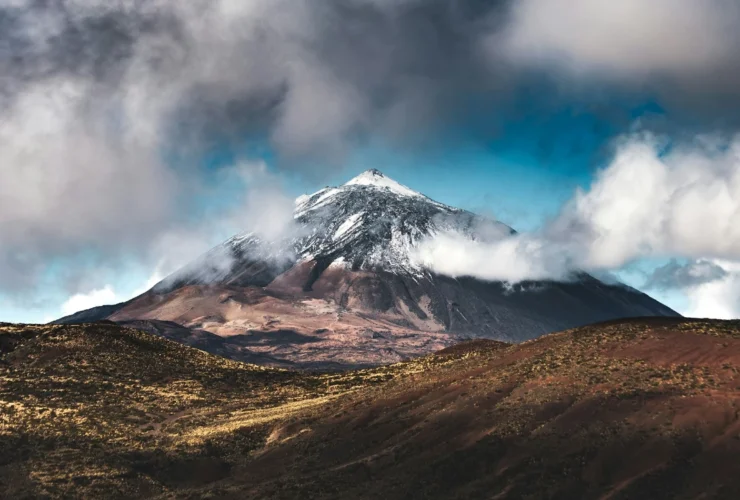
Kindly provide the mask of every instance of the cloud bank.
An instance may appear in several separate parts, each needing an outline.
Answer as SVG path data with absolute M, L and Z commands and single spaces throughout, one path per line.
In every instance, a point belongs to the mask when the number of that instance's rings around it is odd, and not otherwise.
M 706 259 L 691 260 L 681 263 L 673 259 L 665 265 L 657 268 L 649 275 L 644 287 L 649 290 L 668 292 L 680 291 L 686 298 L 685 314 L 694 317 L 707 317 L 725 319 L 732 319 L 740 316 L 740 263 L 719 259 Z
M 515 235 L 484 244 L 461 235 L 443 235 L 424 242 L 420 248 L 420 258 L 430 269 L 454 276 L 466 275 L 511 282 L 545 279 L 564 279 L 579 270 L 591 271 L 614 270 L 643 257 L 676 256 L 697 259 L 740 259 L 740 230 L 735 223 L 740 215 L 740 138 L 701 137 L 687 144 L 666 143 L 649 134 L 641 134 L 621 139 L 610 164 L 597 174 L 589 190 L 578 190 L 558 216 L 537 233 Z M 669 278 L 675 282 L 683 280 L 683 286 L 700 284 L 701 279 L 714 280 L 725 276 L 714 266 L 704 260 L 688 268 L 675 265 L 657 270 L 652 284 L 657 286 Z

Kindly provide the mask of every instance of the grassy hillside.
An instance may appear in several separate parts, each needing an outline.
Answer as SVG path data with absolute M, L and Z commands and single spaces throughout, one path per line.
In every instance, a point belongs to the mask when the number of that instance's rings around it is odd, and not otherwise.
M 548 336 L 516 346 L 487 341 L 467 343 L 415 361 L 371 370 L 325 375 L 262 368 L 230 361 L 144 333 L 107 324 L 76 326 L 0 326 L 0 497 L 47 496 L 131 497 L 334 498 L 740 498 L 740 323 L 657 318 L 597 325 Z

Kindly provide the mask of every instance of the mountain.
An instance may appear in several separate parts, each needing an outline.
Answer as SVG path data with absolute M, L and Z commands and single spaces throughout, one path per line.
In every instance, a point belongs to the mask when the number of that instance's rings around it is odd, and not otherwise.
M 423 280 L 430 275 L 413 256 L 413 250 L 423 239 L 438 233 L 452 231 L 478 240 L 485 235 L 512 234 L 513 230 L 500 222 L 484 219 L 472 213 L 436 202 L 396 182 L 374 169 L 365 172 L 340 187 L 327 187 L 313 194 L 299 197 L 295 203 L 296 236 L 267 243 L 254 233 L 244 233 L 235 236 L 156 286 L 155 291 L 165 293 L 185 285 L 218 283 L 237 286 L 272 286 L 276 288 L 297 288 L 305 292 L 321 289 L 328 273 L 339 271 L 377 273 L 382 272 L 409 279 Z M 379 303 L 368 305 L 376 309 L 382 308 L 384 298 L 389 306 L 396 299 L 407 300 L 410 307 L 417 302 L 392 290 L 393 298 L 389 297 L 386 290 L 379 289 Z
M 643 293 L 623 285 L 607 284 L 583 272 L 566 282 L 529 282 L 514 286 L 498 282 L 486 282 L 469 277 L 456 279 L 432 273 L 414 255 L 421 241 L 443 233 L 483 241 L 513 234 L 514 230 L 503 223 L 439 203 L 392 180 L 377 170 L 368 170 L 340 187 L 331 187 L 297 198 L 291 235 L 267 241 L 253 232 L 238 234 L 154 286 L 152 290 L 131 301 L 103 311 L 99 316 L 85 312 L 57 321 L 64 324 L 105 318 L 117 321 L 170 321 L 192 330 L 204 331 L 223 337 L 227 345 L 219 348 L 235 359 L 266 356 L 284 364 L 303 367 L 360 366 L 391 362 L 427 353 L 467 338 L 484 338 L 515 342 L 528 340 L 550 332 L 614 318 L 644 316 L 677 316 L 673 311 Z
M 0 498 L 57 498 L 406 499 L 574 498 L 585 499 L 733 499 L 739 497 L 740 409 L 740 322 L 653 318 L 618 321 L 576 329 L 513 345 L 487 340 L 470 341 L 408 362 L 358 371 L 324 374 L 267 368 L 235 362 L 130 328 L 104 323 L 92 325 L 0 325 Z

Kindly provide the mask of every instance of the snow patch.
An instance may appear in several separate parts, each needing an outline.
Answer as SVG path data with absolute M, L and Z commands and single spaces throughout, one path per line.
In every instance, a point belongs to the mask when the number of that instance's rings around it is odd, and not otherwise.
M 334 269 L 343 269 L 348 267 L 348 263 L 345 261 L 344 257 L 340 256 L 340 257 L 334 260 L 329 266 L 329 268 Z
M 309 196 L 307 195 L 302 195 L 296 199 L 296 211 L 293 218 L 297 218 L 312 210 L 319 208 L 327 204 L 331 198 L 340 193 L 342 191 L 337 188 L 329 188 L 327 187 Z M 316 200 L 313 199 L 318 196 Z
M 351 186 L 355 185 L 362 186 L 367 186 L 382 189 L 386 189 L 403 196 L 420 197 L 425 199 L 425 196 L 387 177 L 375 168 L 364 172 L 346 183 L 345 186 Z
M 359 212 L 347 218 L 338 228 L 333 236 L 333 240 L 335 241 L 340 238 L 346 233 L 350 230 L 357 225 L 358 221 L 362 216 L 364 212 Z

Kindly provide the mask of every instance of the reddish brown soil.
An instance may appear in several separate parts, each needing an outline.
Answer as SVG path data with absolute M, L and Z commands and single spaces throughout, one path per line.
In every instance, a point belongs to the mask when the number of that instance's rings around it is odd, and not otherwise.
M 376 311 L 368 313 L 352 300 L 348 307 L 342 306 L 333 298 L 322 298 L 324 281 L 337 278 L 330 286 L 344 295 L 349 284 L 339 282 L 348 279 L 346 274 L 328 270 L 322 277 L 315 290 L 304 294 L 291 287 L 290 274 L 283 275 L 280 282 L 265 289 L 255 287 L 201 286 L 187 286 L 164 295 L 149 293 L 143 295 L 111 316 L 110 320 L 136 326 L 152 333 L 164 333 L 168 338 L 237 360 L 268 365 L 302 368 L 352 368 L 392 363 L 434 352 L 459 341 L 457 336 L 444 331 L 444 326 L 416 319 L 417 324 L 412 324 L 413 315 L 402 315 L 395 311 L 385 313 Z M 141 321 L 171 322 L 164 332 L 160 332 L 152 325 Z M 193 343 L 193 337 L 209 337 L 208 342 Z M 290 272 L 303 270 L 298 266 Z
M 6 328 L 0 375 L 0 490 L 8 498 L 25 497 L 155 498 L 354 499 L 523 499 L 740 499 L 740 322 L 678 320 L 612 322 L 558 333 L 515 346 L 484 340 L 458 345 L 424 358 L 370 370 L 325 374 L 273 370 L 227 361 L 141 332 L 108 325 L 42 327 L 36 337 L 28 338 L 29 327 Z
M 299 426 L 310 429 L 281 446 L 269 447 L 233 477 L 242 482 L 238 489 L 256 497 L 300 498 L 309 492 L 323 498 L 740 498 L 740 330 L 737 323 L 672 321 L 654 325 L 638 320 L 570 331 L 512 347 L 488 342 L 474 342 L 444 350 L 425 372 L 398 378 L 382 387 L 362 392 L 333 406 L 329 413 L 302 422 Z

